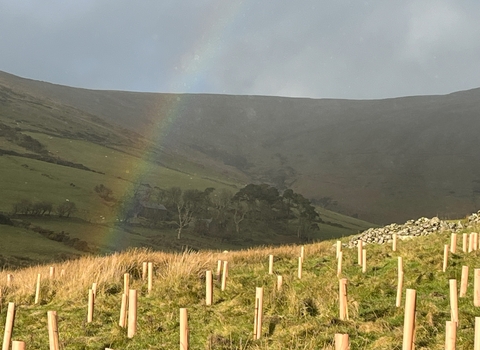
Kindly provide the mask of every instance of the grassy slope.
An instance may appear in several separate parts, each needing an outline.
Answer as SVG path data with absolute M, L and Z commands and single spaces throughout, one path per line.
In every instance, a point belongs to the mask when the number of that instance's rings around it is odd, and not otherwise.
M 33 305 L 35 274 L 48 272 L 48 265 L 13 272 L 15 276 L 14 285 L 9 289 L 4 286 L 6 270 L 0 277 L 5 302 L 14 301 L 19 305 L 13 338 L 26 340 L 28 348 L 44 348 L 48 341 L 46 327 L 46 310 L 57 310 L 59 314 L 59 336 L 64 347 L 70 349 L 97 349 L 107 347 L 115 349 L 171 349 L 178 346 L 178 312 L 180 307 L 188 308 L 191 349 L 333 349 L 332 342 L 335 333 L 342 332 L 350 335 L 352 349 L 401 349 L 404 307 L 395 308 L 397 255 L 404 258 L 405 288 L 417 289 L 417 314 L 416 349 L 444 349 L 444 322 L 450 319 L 448 279 L 455 278 L 459 281 L 462 265 L 470 266 L 470 282 L 466 298 L 459 299 L 459 327 L 457 331 L 457 349 L 473 349 L 474 317 L 479 314 L 472 304 L 473 293 L 471 280 L 478 256 L 477 252 L 467 254 L 459 253 L 450 257 L 447 273 L 441 272 L 443 245 L 449 242 L 449 234 L 443 233 L 400 243 L 397 253 L 392 252 L 390 246 L 367 245 L 368 271 L 363 275 L 356 263 L 356 249 L 345 250 L 343 277 L 348 278 L 348 305 L 350 320 L 344 321 L 338 320 L 338 280 L 336 276 L 336 262 L 333 241 L 307 245 L 302 280 L 295 277 L 299 247 L 290 246 L 225 253 L 211 252 L 177 255 L 136 251 L 100 258 L 87 258 L 57 265 L 57 271 L 63 268 L 67 271 L 63 280 L 43 281 L 41 306 Z M 117 326 L 122 288 L 123 272 L 131 272 L 131 288 L 139 290 L 138 333 L 133 339 L 127 339 L 125 331 Z M 229 260 L 229 277 L 226 291 L 222 292 L 216 283 L 213 307 L 204 306 L 204 270 L 215 269 L 217 259 Z M 263 337 L 258 341 L 251 341 L 255 290 L 256 286 L 264 286 L 265 294 Z M 142 261 L 153 261 L 156 268 L 152 295 L 146 296 L 146 284 L 138 277 Z M 99 283 L 94 324 L 85 324 L 88 287 L 95 281 Z M 279 292 L 275 291 L 276 276 L 268 275 L 268 253 L 275 256 L 274 273 L 284 275 L 284 289 Z M 5 318 L 5 307 L 1 314 Z

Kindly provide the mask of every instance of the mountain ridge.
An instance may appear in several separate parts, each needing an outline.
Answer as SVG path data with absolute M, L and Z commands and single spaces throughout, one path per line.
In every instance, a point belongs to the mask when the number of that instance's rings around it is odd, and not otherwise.
M 60 105 L 70 106 L 148 138 L 154 147 L 200 164 L 207 162 L 219 168 L 229 167 L 253 181 L 270 183 L 281 189 L 290 187 L 316 201 L 330 200 L 328 208 L 376 223 L 398 222 L 414 217 L 426 216 L 459 217 L 476 210 L 479 204 L 480 166 L 474 160 L 480 156 L 480 142 L 474 131 L 480 127 L 480 88 L 442 95 L 413 96 L 374 100 L 323 99 L 201 94 L 168 94 L 79 89 L 41 82 L 34 82 L 0 72 L 0 83 L 42 99 L 48 99 Z

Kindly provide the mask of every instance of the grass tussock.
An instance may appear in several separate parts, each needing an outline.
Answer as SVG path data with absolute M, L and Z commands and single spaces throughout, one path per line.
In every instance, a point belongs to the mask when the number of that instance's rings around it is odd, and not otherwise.
M 0 272 L 2 307 L 1 316 L 4 323 L 7 302 L 16 302 L 17 312 L 13 339 L 26 341 L 28 348 L 46 348 L 48 341 L 46 312 L 50 310 L 58 311 L 60 341 L 63 349 L 170 349 L 179 346 L 179 308 L 186 307 L 189 314 L 190 348 L 196 349 L 333 349 L 334 333 L 349 333 L 352 349 L 402 349 L 403 307 L 395 308 L 398 255 L 404 258 L 405 288 L 417 289 L 417 316 L 416 349 L 444 349 L 445 322 L 450 319 L 448 279 L 456 277 L 459 285 L 462 265 L 470 266 L 468 296 L 459 300 L 459 327 L 457 331 L 457 349 L 473 348 L 474 320 L 480 313 L 473 305 L 473 270 L 477 264 L 479 251 L 466 254 L 460 251 L 450 256 L 447 271 L 442 273 L 443 245 L 449 242 L 450 234 L 444 233 L 399 243 L 399 250 L 393 253 L 390 246 L 367 245 L 368 271 L 363 274 L 357 263 L 357 250 L 344 249 L 342 276 L 348 279 L 348 320 L 339 320 L 337 263 L 332 241 L 306 245 L 302 280 L 297 277 L 298 257 L 301 251 L 299 246 L 267 247 L 235 252 L 187 252 L 179 254 L 160 253 L 141 249 L 100 257 L 86 257 L 53 265 L 56 276 L 49 278 L 49 265 Z M 138 330 L 133 339 L 127 338 L 126 330 L 118 326 L 124 273 L 130 273 L 130 288 L 139 291 L 138 310 Z M 205 270 L 212 270 L 215 274 L 218 259 L 230 262 L 226 291 L 220 291 L 220 279 L 214 280 L 214 305 L 205 307 Z M 264 287 L 264 312 L 262 338 L 254 341 L 252 337 L 255 289 L 258 285 Z M 98 284 L 93 323 L 86 323 L 88 290 L 94 281 Z M 154 274 L 152 293 L 148 294 L 146 281 L 142 280 L 142 262 L 153 262 Z M 39 305 L 34 304 L 37 273 L 42 275 Z M 274 275 L 268 275 L 268 254 L 274 254 Z M 277 290 L 277 275 L 283 275 L 283 289 Z M 7 274 L 13 274 L 13 281 L 10 286 L 6 285 Z

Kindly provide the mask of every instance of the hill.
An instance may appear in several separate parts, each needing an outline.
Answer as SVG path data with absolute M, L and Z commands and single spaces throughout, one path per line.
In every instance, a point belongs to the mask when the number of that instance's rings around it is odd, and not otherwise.
M 352 349 L 381 350 L 402 349 L 405 289 L 417 290 L 415 349 L 445 349 L 445 323 L 451 319 L 449 292 L 449 279 L 460 279 L 462 266 L 469 266 L 467 297 L 458 298 L 459 323 L 456 333 L 457 349 L 473 349 L 476 309 L 473 305 L 473 273 L 479 250 L 463 253 L 459 244 L 456 254 L 449 255 L 446 272 L 442 272 L 443 246 L 450 243 L 449 230 L 399 242 L 397 251 L 393 252 L 390 244 L 365 246 L 367 254 L 367 268 L 364 274 L 357 264 L 357 249 L 343 248 L 343 269 L 340 277 L 347 279 L 347 299 L 348 319 L 340 320 L 339 313 L 337 263 L 333 240 L 306 245 L 301 279 L 297 274 L 300 246 L 266 247 L 235 252 L 206 251 L 171 254 L 137 250 L 100 257 L 88 257 L 53 265 L 57 273 L 50 279 L 48 265 L 1 273 L 0 284 L 3 294 L 1 315 L 5 317 L 7 302 L 15 302 L 17 309 L 13 339 L 27 341 L 27 348 L 44 348 L 48 345 L 47 324 L 47 311 L 54 310 L 58 313 L 58 333 L 61 346 L 68 349 L 133 348 L 171 349 L 179 345 L 179 308 L 187 308 L 190 349 L 333 349 L 334 333 L 348 333 Z M 123 274 L 129 272 L 129 287 L 138 291 L 137 333 L 129 340 L 125 329 L 118 326 L 121 300 L 124 289 Z M 228 261 L 229 270 L 225 291 L 220 290 L 220 282 L 214 282 L 213 306 L 205 306 L 205 270 L 216 270 L 218 260 Z M 256 287 L 264 287 L 263 325 L 260 340 L 252 340 Z M 397 280 L 397 257 L 403 257 L 404 284 L 401 307 L 395 307 Z M 93 323 L 86 323 L 88 289 L 97 282 Z M 142 277 L 142 262 L 152 262 L 154 267 L 152 290 L 149 295 L 146 282 Z M 34 303 L 36 278 L 39 273 L 42 277 L 38 304 Z M 268 274 L 268 254 L 274 255 L 273 275 Z M 277 275 L 283 276 L 282 290 L 277 290 Z M 474 225 L 457 232 L 469 233 L 479 228 Z M 6 274 L 13 274 L 13 283 L 6 285 Z M 345 246 L 350 238 L 344 238 Z
M 256 96 L 186 95 L 99 91 L 72 88 L 19 78 L 0 72 L 0 87 L 77 112 L 85 118 L 109 125 L 108 130 L 118 138 L 120 132 L 113 126 L 122 127 L 123 135 L 142 135 L 151 159 L 178 169 L 182 159 L 198 168 L 204 167 L 244 182 L 267 182 L 281 188 L 290 187 L 329 209 L 377 223 L 400 222 L 412 217 L 426 216 L 459 217 L 477 209 L 478 203 L 480 165 L 475 160 L 479 157 L 480 141 L 476 134 L 480 121 L 480 88 L 441 96 L 424 96 L 362 101 L 325 99 L 308 99 Z M 80 116 L 72 115 L 72 124 Z

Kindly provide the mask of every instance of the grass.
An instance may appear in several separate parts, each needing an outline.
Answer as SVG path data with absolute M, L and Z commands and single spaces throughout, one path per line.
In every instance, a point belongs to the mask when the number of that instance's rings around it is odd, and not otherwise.
M 33 305 L 36 273 L 48 275 L 48 264 L 14 271 L 3 271 L 0 276 L 3 293 L 3 319 L 7 302 L 17 302 L 17 315 L 13 339 L 26 340 L 28 348 L 43 348 L 47 346 L 46 312 L 52 309 L 58 311 L 60 340 L 64 349 L 98 349 L 108 347 L 115 349 L 170 349 L 178 346 L 179 308 L 186 307 L 189 314 L 190 348 L 195 349 L 333 349 L 334 333 L 349 333 L 352 349 L 401 349 L 404 309 L 395 307 L 397 270 L 397 256 L 404 258 L 405 288 L 417 289 L 417 314 L 416 349 L 443 349 L 445 322 L 450 319 L 448 279 L 453 278 L 460 279 L 462 264 L 470 267 L 468 297 L 459 299 L 459 327 L 457 331 L 457 349 L 469 349 L 473 347 L 474 319 L 478 312 L 473 305 L 472 277 L 480 252 L 454 254 L 450 257 L 447 272 L 442 272 L 443 245 L 449 242 L 450 234 L 443 233 L 400 242 L 398 252 L 392 252 L 389 245 L 367 245 L 368 269 L 364 275 L 356 262 L 356 249 L 344 249 L 343 276 L 348 279 L 348 298 L 349 320 L 341 321 L 338 317 L 338 287 L 334 242 L 330 241 L 306 245 L 302 280 L 296 278 L 298 246 L 269 247 L 232 252 L 205 251 L 200 253 L 166 254 L 141 249 L 100 257 L 83 257 L 76 260 L 55 264 L 56 271 L 65 270 L 65 276 L 42 280 L 41 305 Z M 139 291 L 138 331 L 133 339 L 127 339 L 126 330 L 117 326 L 123 285 L 122 277 L 125 272 L 131 273 L 131 287 Z M 204 275 L 207 268 L 215 271 L 217 259 L 229 260 L 229 273 L 226 291 L 221 292 L 217 281 L 214 292 L 214 306 L 205 306 Z M 252 341 L 252 335 L 255 289 L 258 285 L 264 287 L 264 322 L 262 339 Z M 93 324 L 86 324 L 87 291 L 93 281 L 99 283 Z M 142 261 L 153 261 L 155 268 L 154 285 L 151 295 L 146 294 L 146 283 L 140 279 Z M 280 292 L 275 289 L 276 273 L 284 276 L 284 287 Z M 268 275 L 268 254 L 274 254 L 274 275 Z M 14 273 L 14 285 L 8 289 L 5 284 L 7 273 Z

